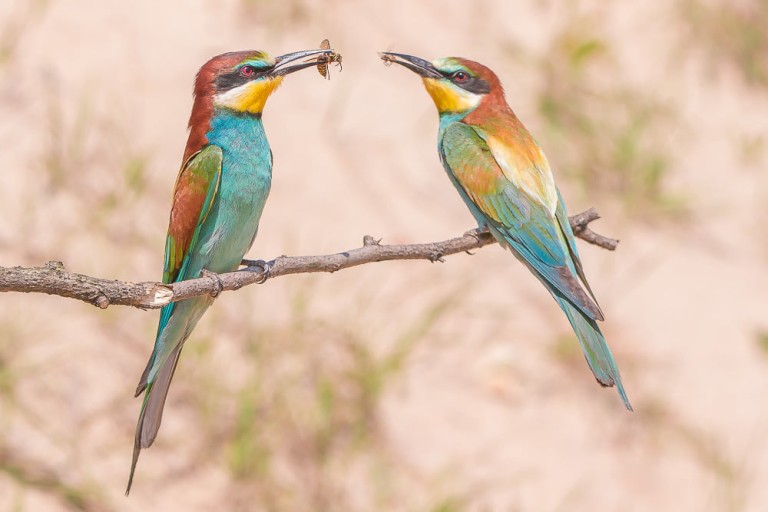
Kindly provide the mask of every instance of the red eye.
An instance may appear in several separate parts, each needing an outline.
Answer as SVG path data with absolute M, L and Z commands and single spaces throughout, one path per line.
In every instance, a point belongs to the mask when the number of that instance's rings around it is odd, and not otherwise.
M 250 66 L 243 66 L 240 71 L 240 75 L 244 77 L 251 77 L 255 74 L 255 70 L 254 67 Z
M 465 83 L 469 80 L 469 76 L 466 72 L 462 71 L 456 71 L 452 76 L 453 80 L 458 83 Z

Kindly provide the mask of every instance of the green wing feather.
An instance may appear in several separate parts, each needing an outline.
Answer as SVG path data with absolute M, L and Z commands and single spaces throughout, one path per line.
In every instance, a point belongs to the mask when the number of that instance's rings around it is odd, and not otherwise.
M 189 248 L 196 246 L 202 225 L 209 213 L 220 184 L 223 155 L 220 146 L 210 145 L 191 156 L 179 175 L 174 193 L 174 199 L 166 242 L 163 283 L 171 283 L 188 279 L 186 273 L 190 259 Z M 170 303 L 162 309 L 157 335 L 159 337 L 173 311 L 175 303 Z
M 163 283 L 171 283 L 186 280 L 190 259 L 190 249 L 196 247 L 202 226 L 210 212 L 220 185 L 223 159 L 221 147 L 209 145 L 190 157 L 180 171 L 174 191 L 174 197 L 166 243 Z M 160 425 L 163 406 L 178 359 L 181 344 L 177 339 L 172 347 L 170 341 L 163 342 L 162 334 L 168 323 L 177 303 L 171 303 L 162 308 L 154 349 L 136 389 L 136 396 L 145 391 L 136 434 L 132 464 L 126 494 L 130 491 L 137 461 L 141 448 L 150 446 Z M 159 368 L 153 381 L 148 383 L 148 376 L 153 368 Z
M 219 188 L 223 158 L 221 148 L 210 144 L 190 157 L 180 171 L 174 191 L 174 198 L 170 216 L 169 229 L 166 241 L 163 280 L 166 284 L 184 280 L 189 262 L 189 249 L 197 243 L 201 227 L 209 213 Z M 168 322 L 176 304 L 170 303 L 162 308 L 156 336 L 156 345 L 138 384 L 135 394 L 136 397 L 146 388 L 148 374 L 158 358 L 158 354 L 167 355 L 173 347 L 158 347 L 160 336 Z
M 509 246 L 535 273 L 542 280 L 559 291 L 568 300 L 592 319 L 603 320 L 603 315 L 593 298 L 587 294 L 576 276 L 581 277 L 588 289 L 583 273 L 563 204 L 559 196 L 558 215 L 553 216 L 543 204 L 515 186 L 506 178 L 485 141 L 471 126 L 461 123 L 455 123 L 446 128 L 441 143 L 441 157 L 450 176 L 467 200 L 474 215 L 482 224 L 487 225 L 501 237 L 504 244 Z M 471 181 L 478 176 L 484 176 L 483 183 L 485 190 L 479 190 L 477 183 Z M 567 228 L 561 224 L 564 216 Z
M 209 213 L 220 184 L 223 154 L 220 147 L 213 145 L 209 145 L 191 156 L 180 173 L 175 190 L 169 230 L 166 243 L 163 283 L 169 283 L 183 280 L 185 267 L 188 260 L 188 248 L 194 246 L 199 236 L 201 226 Z
M 621 380 L 617 366 L 596 321 L 603 317 L 585 278 L 564 204 L 558 190 L 558 202 L 554 215 L 543 204 L 516 187 L 507 179 L 484 139 L 473 127 L 462 123 L 453 123 L 444 130 L 440 145 L 440 155 L 449 176 L 481 226 L 487 226 L 500 243 L 510 248 L 547 287 L 566 315 L 582 347 L 586 359 L 598 382 L 604 386 L 616 386 L 627 409 L 632 410 Z M 582 283 L 587 288 L 589 296 L 582 287 Z

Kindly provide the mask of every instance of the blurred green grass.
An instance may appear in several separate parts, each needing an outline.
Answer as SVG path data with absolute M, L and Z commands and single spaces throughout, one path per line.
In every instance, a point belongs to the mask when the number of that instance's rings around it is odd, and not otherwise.
M 50 5 L 51 0 L 28 0 L 24 2 L 17 2 L 16 7 L 4 20 L 0 20 L 0 78 L 2 78 L 2 72 L 4 68 L 14 55 L 25 32 L 43 16 Z
M 737 72 L 744 82 L 764 92 L 768 92 L 768 14 L 768 0 L 743 0 L 739 2 L 708 2 L 700 0 L 681 0 L 679 4 L 680 16 L 688 31 L 689 48 L 693 51 L 704 53 L 714 68 L 729 68 Z
M 662 135 L 671 132 L 677 121 L 674 109 L 661 101 L 650 91 L 641 90 L 622 81 L 620 67 L 609 40 L 604 34 L 599 11 L 568 24 L 555 33 L 548 46 L 537 60 L 542 85 L 538 98 L 538 111 L 541 116 L 550 148 L 548 152 L 559 173 L 579 186 L 583 195 L 609 197 L 623 206 L 630 216 L 676 216 L 684 211 L 687 202 L 679 193 L 670 191 L 668 184 L 674 161 L 668 138 Z
M 304 312 L 307 304 L 306 288 L 302 287 L 292 299 L 293 309 L 289 323 L 279 329 L 258 327 L 250 334 L 245 355 L 249 378 L 237 396 L 234 423 L 228 427 L 224 441 L 228 469 L 235 480 L 248 482 L 256 501 L 273 504 L 269 510 L 356 510 L 343 467 L 361 464 L 372 480 L 361 485 L 371 486 L 367 495 L 377 497 L 376 487 L 397 472 L 397 463 L 387 454 L 387 442 L 379 424 L 379 405 L 384 393 L 396 378 L 417 345 L 427 339 L 430 330 L 449 310 L 455 299 L 448 296 L 429 305 L 391 339 L 362 339 L 350 323 L 313 318 Z M 307 484 L 303 489 L 292 484 L 292 478 L 283 474 L 286 465 Z M 367 311 L 356 311 L 354 317 L 365 318 Z M 375 502 L 368 505 L 371 510 L 377 509 Z M 379 510 L 386 510 L 394 504 L 390 503 Z

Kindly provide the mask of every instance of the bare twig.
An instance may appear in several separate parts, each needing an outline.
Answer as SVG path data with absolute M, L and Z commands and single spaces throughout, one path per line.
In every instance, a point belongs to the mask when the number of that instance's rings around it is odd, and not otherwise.
M 588 226 L 591 222 L 600 218 L 600 216 L 596 209 L 591 208 L 583 212 L 574 215 L 569 218 L 571 226 L 575 235 L 591 244 L 596 245 L 610 251 L 614 251 L 619 244 L 619 240 L 606 237 L 592 231 Z
M 0 267 L 0 292 L 36 292 L 77 299 L 105 309 L 110 305 L 126 305 L 144 309 L 159 308 L 169 303 L 203 295 L 216 295 L 225 290 L 235 290 L 250 284 L 262 283 L 268 279 L 290 274 L 324 272 L 332 272 L 368 263 L 395 260 L 427 260 L 433 262 L 442 261 L 445 256 L 480 248 L 496 242 L 487 232 L 472 231 L 460 237 L 434 243 L 399 245 L 385 245 L 370 236 L 365 236 L 362 247 L 330 255 L 289 257 L 280 256 L 269 262 L 244 260 L 245 268 L 232 272 L 221 274 L 208 273 L 202 277 L 167 285 L 155 282 L 134 283 L 98 278 L 67 272 L 61 262 L 48 262 L 45 266 L 29 268 L 16 267 L 8 268 Z M 618 241 L 595 233 L 588 228 L 589 223 L 599 218 L 599 214 L 593 208 L 569 218 L 576 237 L 609 250 L 615 250 Z

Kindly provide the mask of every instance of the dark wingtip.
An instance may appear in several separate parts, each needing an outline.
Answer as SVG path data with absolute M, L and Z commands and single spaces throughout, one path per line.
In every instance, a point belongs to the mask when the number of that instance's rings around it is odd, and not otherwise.
M 129 478 L 126 489 L 125 494 L 126 497 L 129 496 L 133 481 L 137 464 L 138 459 L 141 448 L 138 442 L 138 435 L 137 437 L 137 441 L 135 442 L 133 455 L 130 473 Z
M 132 485 L 138 460 L 142 446 L 141 439 L 143 427 L 146 411 L 147 401 L 149 394 L 148 392 L 143 401 L 137 424 L 134 441 L 134 447 L 130 472 L 125 494 L 126 498 L 129 495 Z M 140 390 L 137 390 L 137 395 L 146 388 L 148 387 L 147 383 L 143 385 L 139 385 Z
M 584 290 L 580 282 L 567 266 L 563 265 L 555 268 L 560 279 L 560 283 L 549 281 L 552 285 L 559 289 L 566 299 L 576 308 L 580 310 L 587 316 L 595 320 L 600 321 L 604 321 L 604 315 L 601 309 L 590 293 Z
M 620 379 L 618 379 L 616 383 L 617 385 L 617 390 L 623 402 L 626 409 L 630 412 L 635 412 L 628 398 Z
M 617 376 L 618 381 L 611 378 L 608 382 L 600 380 L 596 375 L 595 379 L 600 386 L 607 388 L 616 386 L 618 394 L 619 394 L 626 409 L 630 412 L 635 412 L 629 400 L 623 385 Z
M 129 495 L 132 485 L 139 456 L 141 449 L 141 433 L 144 416 L 144 405 L 139 418 L 136 434 L 135 433 L 134 447 L 130 472 L 125 494 L 126 498 Z

